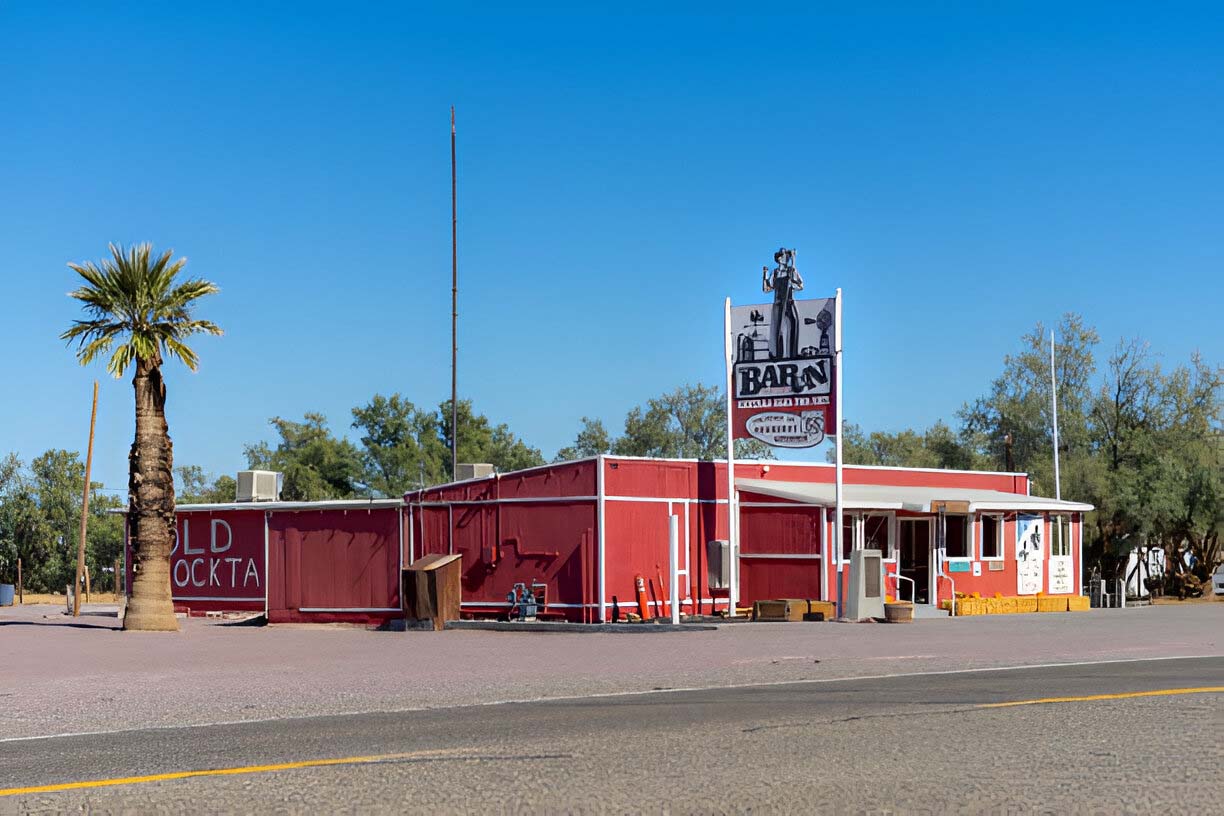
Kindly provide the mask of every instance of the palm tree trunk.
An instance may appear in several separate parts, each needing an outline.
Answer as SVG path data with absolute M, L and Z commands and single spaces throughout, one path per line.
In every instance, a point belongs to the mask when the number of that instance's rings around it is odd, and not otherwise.
M 124 630 L 177 631 L 179 627 L 174 613 L 171 592 L 170 560 L 175 522 L 172 468 L 172 448 L 165 416 L 165 387 L 160 370 L 160 359 L 138 359 L 133 382 L 135 393 L 136 419 L 135 437 L 129 456 L 129 519 L 134 573 L 131 593 L 124 621 Z

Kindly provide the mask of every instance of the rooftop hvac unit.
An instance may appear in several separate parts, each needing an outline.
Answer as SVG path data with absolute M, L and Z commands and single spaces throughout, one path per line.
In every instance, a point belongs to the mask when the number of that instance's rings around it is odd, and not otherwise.
M 488 477 L 494 473 L 494 465 L 486 463 L 457 463 L 454 481 L 463 481 Z
M 282 475 L 278 472 L 268 471 L 249 470 L 237 472 L 237 491 L 236 502 L 243 502 L 279 501 L 281 484 Z

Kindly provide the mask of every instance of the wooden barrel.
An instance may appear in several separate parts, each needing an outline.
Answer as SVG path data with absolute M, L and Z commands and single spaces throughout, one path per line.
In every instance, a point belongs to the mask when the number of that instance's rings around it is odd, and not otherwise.
M 907 623 L 913 621 L 913 604 L 906 602 L 885 603 L 885 620 L 889 623 Z

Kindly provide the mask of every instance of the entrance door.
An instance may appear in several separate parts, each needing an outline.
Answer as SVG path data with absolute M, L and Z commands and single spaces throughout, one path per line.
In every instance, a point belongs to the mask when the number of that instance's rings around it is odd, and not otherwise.
M 912 580 L 916 603 L 925 604 L 931 603 L 931 541 L 932 527 L 930 519 L 898 519 L 898 549 L 899 567 L 901 575 Z M 903 597 L 904 589 L 898 587 L 898 595 Z M 907 582 L 899 582 L 903 585 Z

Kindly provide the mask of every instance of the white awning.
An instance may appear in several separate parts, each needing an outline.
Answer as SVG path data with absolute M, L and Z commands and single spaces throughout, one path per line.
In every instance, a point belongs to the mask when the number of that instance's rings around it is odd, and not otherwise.
M 1043 511 L 1088 512 L 1094 507 L 1090 504 L 991 490 L 940 487 L 843 484 L 843 508 L 850 510 L 902 510 L 914 512 L 933 512 L 932 507 L 944 503 L 968 506 L 969 512 L 990 511 Z M 736 479 L 737 490 L 801 503 L 831 507 L 835 506 L 835 486 L 831 483 L 786 482 L 763 479 Z

